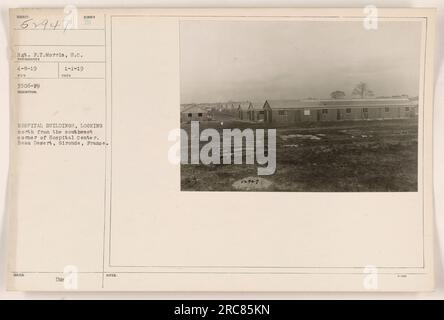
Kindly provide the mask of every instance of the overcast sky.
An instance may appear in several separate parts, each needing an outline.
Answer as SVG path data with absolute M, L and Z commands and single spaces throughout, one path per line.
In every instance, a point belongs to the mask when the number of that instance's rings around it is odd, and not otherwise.
M 350 97 L 355 84 L 361 81 L 366 82 L 376 96 L 406 94 L 417 97 L 419 84 L 421 26 L 419 22 L 379 22 L 378 30 L 364 30 L 362 22 L 310 22 L 294 21 L 290 22 L 190 21 L 182 21 L 180 26 L 181 82 L 181 103 L 219 102 L 248 100 L 253 101 L 261 101 L 273 99 L 328 98 L 331 91 L 342 90 Z

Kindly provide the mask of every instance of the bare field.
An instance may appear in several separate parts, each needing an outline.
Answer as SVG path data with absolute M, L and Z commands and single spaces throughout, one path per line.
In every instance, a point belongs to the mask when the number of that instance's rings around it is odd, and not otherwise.
M 255 183 L 259 185 L 267 185 L 263 188 L 253 188 L 254 191 L 336 192 L 408 192 L 417 191 L 418 151 L 418 130 L 417 119 L 372 121 L 325 122 L 283 125 L 241 122 L 227 118 L 220 121 L 200 122 L 200 129 L 213 128 L 219 130 L 231 128 L 265 128 L 277 128 L 276 147 L 276 170 L 274 174 L 260 177 L 266 180 L 267 184 Z M 238 191 L 233 185 L 243 179 L 258 178 L 256 165 L 200 165 L 181 164 L 181 191 Z M 189 131 L 190 124 L 183 124 L 182 128 Z

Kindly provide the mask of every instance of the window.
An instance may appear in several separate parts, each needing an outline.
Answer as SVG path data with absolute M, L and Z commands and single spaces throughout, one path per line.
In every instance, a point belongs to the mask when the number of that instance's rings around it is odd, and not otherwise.
M 203 114 L 202 113 L 198 113 L 198 117 L 202 117 Z
M 260 116 L 261 115 L 264 115 L 264 111 L 259 111 Z
M 389 107 L 385 107 L 385 112 L 390 112 L 390 108 Z
M 410 111 L 410 108 L 409 107 L 405 107 L 405 111 Z
M 188 118 L 191 118 L 192 117 L 192 113 L 188 113 Z
M 310 110 L 308 109 L 304 109 L 304 116 L 310 116 Z
M 279 115 L 284 116 L 287 114 L 285 110 L 279 110 L 278 113 Z
M 368 108 L 363 108 L 363 112 L 365 113 L 368 113 Z
M 346 113 L 351 113 L 351 108 L 346 108 Z
M 328 109 L 322 109 L 322 113 L 324 114 L 328 114 Z

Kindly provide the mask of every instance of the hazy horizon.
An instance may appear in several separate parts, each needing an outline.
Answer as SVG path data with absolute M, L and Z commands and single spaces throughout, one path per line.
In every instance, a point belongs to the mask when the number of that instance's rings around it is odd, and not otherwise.
M 331 92 L 338 90 L 346 92 L 346 99 L 352 98 L 352 91 L 357 83 L 365 82 L 374 93 L 374 97 L 401 95 L 417 96 L 419 87 L 421 23 L 417 22 L 379 22 L 379 30 L 364 30 L 362 22 L 288 21 L 283 22 L 237 21 L 181 21 L 180 26 L 180 58 L 181 104 L 198 103 L 221 103 L 231 101 L 262 101 L 274 99 L 286 99 L 329 98 Z

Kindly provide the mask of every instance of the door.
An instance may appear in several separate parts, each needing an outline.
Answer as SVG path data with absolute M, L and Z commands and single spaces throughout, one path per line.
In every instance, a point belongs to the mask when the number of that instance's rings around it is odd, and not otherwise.
M 367 108 L 363 108 L 363 119 L 368 119 L 369 115 L 368 114 L 368 109 Z
M 272 121 L 272 110 L 265 110 L 264 117 L 264 121 L 268 123 L 271 123 Z
M 294 121 L 295 122 L 300 122 L 301 120 L 301 110 L 295 110 Z

